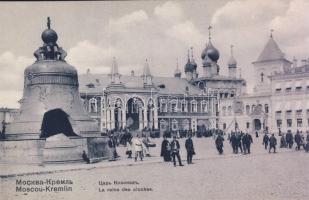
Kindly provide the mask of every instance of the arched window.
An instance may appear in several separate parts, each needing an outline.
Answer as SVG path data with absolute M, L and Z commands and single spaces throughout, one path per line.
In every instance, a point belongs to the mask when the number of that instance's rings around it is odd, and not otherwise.
M 246 114 L 249 115 L 250 113 L 250 106 L 248 105 L 246 105 Z
M 269 108 L 268 104 L 265 104 L 264 107 L 265 113 L 268 113 L 269 112 Z
M 260 75 L 260 79 L 261 77 L 260 81 L 263 82 L 264 80 L 264 75 L 263 71 Z
M 90 113 L 96 113 L 97 111 L 97 100 L 95 98 L 91 98 L 89 101 L 89 109 Z
M 185 99 L 181 101 L 181 111 L 183 112 L 187 112 L 187 103 Z
M 164 130 L 163 131 L 167 130 L 168 126 L 167 127 L 167 122 L 165 120 L 161 119 L 160 122 L 160 130 Z
M 254 112 L 256 108 L 256 105 L 252 105 L 252 109 L 251 112 Z
M 197 111 L 197 104 L 196 100 L 192 100 L 191 103 L 191 113 L 196 113 Z
M 223 106 L 223 110 L 222 115 L 225 116 L 226 114 L 226 108 L 227 107 Z
M 173 119 L 172 122 L 172 130 L 178 130 L 178 121 L 175 119 Z
M 170 111 L 173 112 L 177 112 L 178 110 L 178 105 L 177 107 L 178 101 L 174 99 L 170 101 Z
M 201 112 L 203 112 L 207 113 L 208 111 L 208 102 L 204 100 L 201 102 Z
M 167 105 L 166 100 L 162 99 L 160 102 L 160 112 L 167 112 Z

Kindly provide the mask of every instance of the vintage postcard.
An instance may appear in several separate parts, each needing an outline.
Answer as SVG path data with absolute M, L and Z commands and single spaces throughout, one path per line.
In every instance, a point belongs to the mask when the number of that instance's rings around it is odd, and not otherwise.
M 133 200 L 151 199 L 174 200 L 262 200 L 309 200 L 309 57 L 309 1 L 303 0 L 181 0 L 175 1 L 98 1 L 0 2 L 0 160 L 0 200 L 84 199 Z

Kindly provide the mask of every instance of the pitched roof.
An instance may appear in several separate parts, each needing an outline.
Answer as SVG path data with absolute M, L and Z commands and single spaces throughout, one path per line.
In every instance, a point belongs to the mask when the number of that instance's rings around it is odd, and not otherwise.
M 282 52 L 277 44 L 273 38 L 274 37 L 270 37 L 266 45 L 261 53 L 258 58 L 256 62 L 260 62 L 267 61 L 277 60 L 284 59 L 284 53 Z
M 185 78 L 163 77 L 153 77 L 153 82 L 159 91 L 160 94 L 182 94 L 186 93 L 186 88 L 190 89 L 188 94 L 197 95 L 201 93 L 199 89 L 195 86 L 191 85 Z M 106 88 L 110 83 L 110 77 L 106 74 L 80 74 L 78 78 L 79 78 L 79 89 L 81 93 L 102 93 L 104 88 Z M 126 88 L 143 89 L 143 77 L 139 76 L 130 76 L 122 75 L 120 81 L 124 84 Z M 93 88 L 88 86 L 90 83 L 93 84 Z M 159 87 L 160 85 L 164 85 L 164 87 Z

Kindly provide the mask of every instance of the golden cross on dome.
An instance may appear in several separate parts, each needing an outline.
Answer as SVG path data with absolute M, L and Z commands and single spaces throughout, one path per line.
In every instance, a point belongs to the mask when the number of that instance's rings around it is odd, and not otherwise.
M 50 22 L 50 17 L 47 17 L 47 28 L 50 29 L 51 21 Z
M 209 40 L 211 40 L 211 31 L 212 27 L 211 24 L 208 28 L 209 34 Z

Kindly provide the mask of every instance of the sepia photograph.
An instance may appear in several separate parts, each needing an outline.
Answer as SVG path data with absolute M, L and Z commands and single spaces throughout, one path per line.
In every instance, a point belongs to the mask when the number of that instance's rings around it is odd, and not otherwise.
M 0 1 L 0 200 L 61 200 L 103 200 L 278 200 L 309 200 L 309 0 L 146 0 L 124 1 Z

